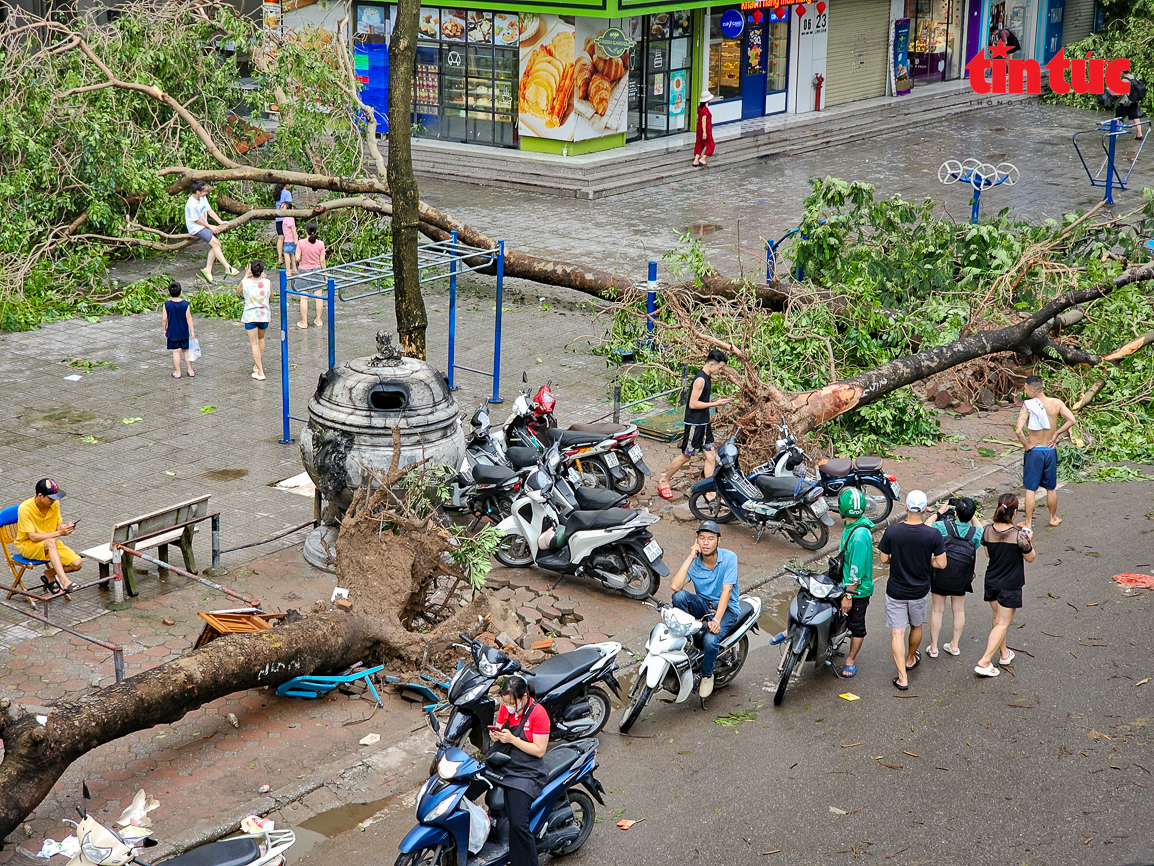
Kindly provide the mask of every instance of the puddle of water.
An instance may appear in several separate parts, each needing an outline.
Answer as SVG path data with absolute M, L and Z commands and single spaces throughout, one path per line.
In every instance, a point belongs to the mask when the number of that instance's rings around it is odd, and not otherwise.
M 19 417 L 22 422 L 33 429 L 49 432 L 69 432 L 81 435 L 88 435 L 93 432 L 108 428 L 112 423 L 110 419 L 100 417 L 90 411 L 69 407 L 57 407 L 48 409 L 28 411 Z
M 345 804 L 315 815 L 292 828 L 296 835 L 296 842 L 285 854 L 285 866 L 293 866 L 304 858 L 307 853 L 319 843 L 354 829 L 403 798 L 405 794 L 396 794 L 368 802 Z
M 201 478 L 212 481 L 226 482 L 240 479 L 248 475 L 249 469 L 220 469 L 218 470 L 212 470 L 201 474 Z
M 702 222 L 698 222 L 687 227 L 687 233 L 698 237 L 704 237 L 722 230 L 722 226 L 715 224 Z

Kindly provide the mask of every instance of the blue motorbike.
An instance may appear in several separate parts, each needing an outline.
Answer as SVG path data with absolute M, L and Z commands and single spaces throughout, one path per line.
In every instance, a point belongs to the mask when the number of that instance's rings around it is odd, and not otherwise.
M 510 760 L 508 754 L 491 754 L 484 762 L 475 760 L 460 749 L 439 741 L 435 761 L 436 774 L 426 782 L 417 795 L 416 815 L 419 823 L 402 840 L 396 866 L 506 866 L 509 854 L 509 822 L 505 807 L 501 770 Z M 589 738 L 551 748 L 543 757 L 547 779 L 541 793 L 532 803 L 530 824 L 539 852 L 559 856 L 573 853 L 587 841 L 596 822 L 596 802 L 604 805 L 602 784 L 595 778 L 597 739 Z M 485 793 L 492 823 L 489 835 L 478 853 L 469 854 L 470 816 L 464 801 L 471 801 Z M 432 730 L 440 738 L 440 725 L 430 711 L 428 718 Z

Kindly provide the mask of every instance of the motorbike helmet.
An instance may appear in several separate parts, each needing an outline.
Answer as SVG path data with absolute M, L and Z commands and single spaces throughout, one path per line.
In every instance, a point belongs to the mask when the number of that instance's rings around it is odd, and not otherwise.
M 712 520 L 705 520 L 698 527 L 695 534 L 698 534 L 702 532 L 709 532 L 713 533 L 719 537 L 721 536 L 721 531 L 718 524 Z
M 842 490 L 839 496 L 838 503 L 839 512 L 844 517 L 851 517 L 855 519 L 862 517 L 865 510 L 865 497 L 859 489 L 847 487 Z
M 535 502 L 544 503 L 552 482 L 546 471 L 540 469 L 530 474 L 525 484 L 526 495 Z

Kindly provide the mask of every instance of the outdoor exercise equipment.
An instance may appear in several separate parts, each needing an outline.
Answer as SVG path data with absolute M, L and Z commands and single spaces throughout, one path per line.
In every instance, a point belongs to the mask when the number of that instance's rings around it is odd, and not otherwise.
M 1119 137 L 1127 133 L 1136 133 L 1142 125 L 1149 132 L 1151 122 L 1140 119 L 1128 125 L 1122 118 L 1113 118 L 1107 121 L 1100 121 L 1094 129 L 1080 131 L 1072 136 L 1072 141 L 1092 185 L 1096 187 L 1104 187 L 1105 191 L 1103 202 L 1114 205 L 1113 192 L 1115 188 L 1125 191 L 1132 171 L 1148 137 L 1143 135 L 1124 175 L 1120 171 L 1116 161 L 1116 148 Z M 1104 157 L 1096 172 L 1092 172 L 1078 141 L 1079 136 L 1087 135 L 1101 132 L 1100 143 L 1104 153 Z
M 973 159 L 968 159 L 963 162 L 955 160 L 947 160 L 939 167 L 938 178 L 941 183 L 948 185 L 960 182 L 970 185 L 974 191 L 972 202 L 971 223 L 976 225 L 979 220 L 981 193 L 985 190 L 1005 184 L 1011 186 L 1017 183 L 1020 173 L 1015 166 L 1007 162 L 1001 163 L 996 166 Z
M 455 370 L 462 370 L 491 378 L 494 383 L 490 403 L 503 403 L 499 395 L 504 267 L 504 241 L 499 239 L 495 248 L 486 249 L 459 243 L 456 232 L 452 232 L 450 238 L 418 246 L 419 284 L 424 284 L 443 279 L 449 279 L 450 293 L 447 378 L 450 389 L 455 389 Z M 288 332 L 289 328 L 287 299 L 294 296 L 307 298 L 324 297 L 327 305 L 328 368 L 335 366 L 335 301 L 352 301 L 393 291 L 393 262 L 391 253 L 290 276 L 280 269 L 282 432 L 281 444 L 292 444 L 289 421 L 307 423 L 308 419 L 290 415 Z M 496 306 L 492 373 L 455 364 L 457 308 L 457 275 L 483 269 L 496 268 Z M 352 290 L 368 286 L 375 287 L 347 295 Z

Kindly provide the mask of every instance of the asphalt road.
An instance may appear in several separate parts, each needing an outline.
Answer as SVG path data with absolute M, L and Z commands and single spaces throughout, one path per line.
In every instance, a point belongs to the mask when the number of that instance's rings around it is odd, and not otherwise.
M 872 605 L 857 679 L 842 682 L 809 666 L 790 686 L 781 709 L 771 706 L 779 651 L 767 645 L 752 653 L 736 683 L 700 708 L 695 699 L 681 705 L 655 703 L 627 738 L 616 734 L 614 721 L 602 736 L 599 777 L 611 792 L 592 837 L 567 863 L 645 866 L 675 862 L 739 864 L 1154 864 L 1154 836 L 1148 824 L 1154 784 L 1154 673 L 1151 590 L 1128 590 L 1110 579 L 1115 573 L 1154 571 L 1154 481 L 1119 484 L 1081 484 L 1061 490 L 1062 527 L 1037 531 L 1038 558 L 1027 570 L 1026 604 L 1011 628 L 1009 644 L 1018 651 L 1015 663 L 996 679 L 980 679 L 972 673 L 989 629 L 989 610 L 978 594 L 969 597 L 962 656 L 924 659 L 908 693 L 895 692 L 882 603 Z M 383 804 L 367 826 L 315 840 L 294 866 L 392 863 L 400 840 L 414 822 L 411 793 Z M 643 821 L 624 832 L 614 825 L 622 817 Z M 838 696 L 846 691 L 861 696 L 852 703 Z

